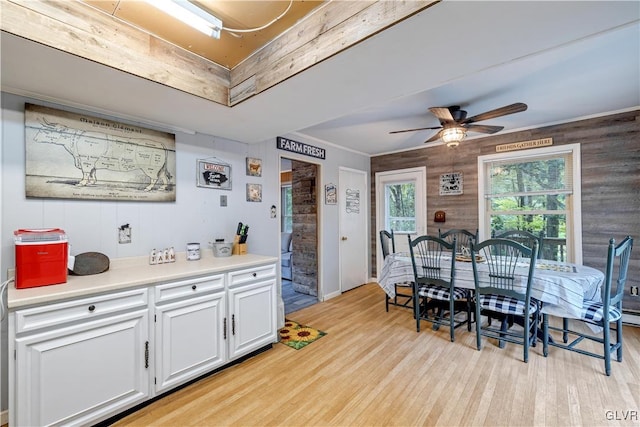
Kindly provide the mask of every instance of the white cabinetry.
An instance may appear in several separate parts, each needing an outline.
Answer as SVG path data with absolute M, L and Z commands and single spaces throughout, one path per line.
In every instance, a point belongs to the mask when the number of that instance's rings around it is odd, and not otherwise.
M 155 286 L 155 352 L 156 392 L 160 393 L 223 365 L 226 361 L 225 324 L 225 300 L 224 274 L 215 276 L 188 280 Z
M 277 329 L 275 265 L 271 264 L 264 266 L 230 272 L 228 288 L 229 314 L 231 329 L 229 336 L 229 359 L 232 360 L 264 346 L 277 341 Z
M 10 396 L 10 425 L 22 426 L 59 424 L 79 425 L 106 418 L 143 401 L 149 396 L 148 351 L 148 301 L 146 288 L 15 311 L 10 318 L 10 327 L 15 333 L 15 339 L 9 348 L 15 352 L 15 360 L 10 360 L 10 374 L 14 389 Z
M 56 299 L 12 307 L 19 299 L 12 293 L 9 303 L 9 424 L 13 426 L 90 425 L 107 419 L 163 393 L 277 341 L 276 265 L 272 260 L 259 262 L 245 260 L 235 267 L 204 271 L 186 267 L 189 271 L 175 280 L 159 276 L 142 283 L 133 279 L 131 287 L 105 290 L 93 296 L 88 292 L 74 299 L 64 292 Z M 121 280 L 122 273 L 114 272 L 115 280 Z M 73 283 L 76 289 L 84 278 Z M 91 284 L 90 277 L 86 279 L 87 289 Z M 107 281 L 108 271 L 100 280 Z

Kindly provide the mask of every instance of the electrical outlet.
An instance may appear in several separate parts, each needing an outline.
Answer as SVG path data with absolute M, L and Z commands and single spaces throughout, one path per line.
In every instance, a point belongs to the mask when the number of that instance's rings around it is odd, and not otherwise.
M 638 286 L 631 286 L 630 291 L 631 296 L 637 296 L 639 295 L 639 291 Z

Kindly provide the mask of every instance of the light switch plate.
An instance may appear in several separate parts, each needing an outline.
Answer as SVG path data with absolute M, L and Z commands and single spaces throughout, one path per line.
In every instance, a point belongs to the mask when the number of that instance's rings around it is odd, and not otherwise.
M 131 228 L 129 224 L 121 225 L 118 229 L 118 240 L 119 244 L 126 244 L 131 243 Z
M 226 207 L 227 205 L 227 195 L 220 195 L 220 206 L 222 207 Z

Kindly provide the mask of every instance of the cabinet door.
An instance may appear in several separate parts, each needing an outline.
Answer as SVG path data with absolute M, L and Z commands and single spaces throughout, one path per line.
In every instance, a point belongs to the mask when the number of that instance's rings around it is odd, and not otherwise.
M 224 364 L 226 360 L 226 345 L 224 339 L 225 293 L 221 292 L 180 301 L 156 307 L 156 362 L 156 391 L 161 392 L 194 378 Z
M 103 319 L 29 335 L 16 339 L 16 399 L 16 412 L 13 425 L 46 425 L 55 424 L 86 425 L 106 418 L 145 400 L 149 394 L 148 353 L 148 308 L 124 314 L 110 316 Z
M 275 279 L 229 289 L 230 333 L 229 359 L 234 359 L 266 345 L 277 341 L 276 312 L 276 292 Z

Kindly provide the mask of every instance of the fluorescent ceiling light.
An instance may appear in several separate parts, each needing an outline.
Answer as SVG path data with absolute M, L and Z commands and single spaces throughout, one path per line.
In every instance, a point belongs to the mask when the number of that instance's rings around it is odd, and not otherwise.
M 205 34 L 216 39 L 220 39 L 220 32 L 222 28 L 222 21 L 189 1 L 183 0 L 146 0 L 146 2 L 164 12 Z

